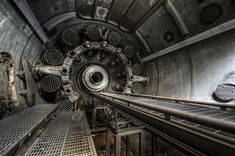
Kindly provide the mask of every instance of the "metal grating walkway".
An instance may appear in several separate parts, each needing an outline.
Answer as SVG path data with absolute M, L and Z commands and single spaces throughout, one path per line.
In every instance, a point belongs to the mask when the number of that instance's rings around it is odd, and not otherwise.
M 19 113 L 6 118 L 0 121 L 0 155 L 10 155 L 14 153 L 17 149 L 19 147 L 24 143 L 26 139 L 30 137 L 33 132 L 43 124 L 47 122 L 51 115 L 57 110 L 57 106 L 55 105 L 38 105 L 23 111 Z
M 84 112 L 78 112 L 74 113 L 70 112 L 61 112 L 59 116 L 53 121 L 50 124 L 33 144 L 29 149 L 26 154 L 27 155 L 32 155 L 34 156 L 39 155 L 56 156 L 54 155 L 73 156 L 97 156 L 95 148 L 89 128 Z
M 61 112 L 72 112 L 73 108 L 73 103 L 70 102 L 69 99 L 65 99 L 65 100 L 58 102 L 59 107 Z

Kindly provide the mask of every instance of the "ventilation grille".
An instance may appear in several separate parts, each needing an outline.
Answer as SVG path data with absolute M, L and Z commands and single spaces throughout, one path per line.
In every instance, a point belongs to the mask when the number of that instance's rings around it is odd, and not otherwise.
M 59 50 L 55 49 L 50 49 L 46 51 L 45 51 L 43 55 L 43 58 L 46 63 L 50 65 L 55 65 L 53 66 L 61 65 L 63 63 L 64 57 L 63 55 Z
M 73 31 L 69 30 L 65 31 L 64 31 L 62 35 L 62 41 L 68 46 L 74 47 L 75 46 L 79 43 L 79 39 L 77 33 Z
M 73 110 L 73 105 L 67 98 L 66 100 L 60 101 L 58 104 L 61 111 L 69 112 Z
M 42 79 L 40 82 L 40 84 L 39 84 L 41 89 L 46 92 L 51 93 L 55 92 L 60 89 L 60 88 L 62 84 L 61 79 L 58 77 L 53 75 L 49 75 L 47 76 L 46 76 L 43 78 Z

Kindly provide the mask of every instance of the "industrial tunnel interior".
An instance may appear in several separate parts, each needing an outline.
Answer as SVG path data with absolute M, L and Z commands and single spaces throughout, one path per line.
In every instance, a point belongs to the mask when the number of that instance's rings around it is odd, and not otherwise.
M 235 28 L 235 0 L 49 0 L 0 0 L 0 133 L 0 155 L 50 155 L 123 156 L 180 156 L 191 155 L 235 155 Z

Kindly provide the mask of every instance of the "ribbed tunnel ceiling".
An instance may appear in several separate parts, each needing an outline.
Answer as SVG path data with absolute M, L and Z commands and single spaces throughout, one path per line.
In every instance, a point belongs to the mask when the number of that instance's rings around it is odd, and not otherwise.
M 122 36 L 124 44 L 132 44 L 135 48 L 140 60 L 157 53 L 164 49 L 231 20 L 235 17 L 234 7 L 234 0 L 207 0 L 209 1 L 200 0 L 123 0 L 28 0 L 30 7 L 49 38 L 53 40 L 63 31 L 69 29 L 78 29 L 90 25 L 97 25 L 110 28 L 108 29 L 118 32 Z M 182 98 L 214 101 L 212 96 L 217 86 L 223 83 L 229 75 L 234 72 L 234 66 L 235 50 L 233 30 L 232 30 L 192 45 L 185 47 L 166 55 L 142 63 L 144 68 L 143 72 L 149 76 L 149 83 L 145 85 L 143 93 L 164 96 L 177 97 Z M 42 54 L 42 45 L 35 36 L 23 17 L 19 17 L 17 9 L 12 7 L 6 0 L 1 5 L 2 10 L 1 15 L 1 19 L 2 23 L 1 28 L 2 33 L 1 42 L 1 51 L 6 51 L 12 54 L 15 59 L 19 59 L 24 56 L 30 63 L 38 56 Z M 16 43 L 22 43 L 16 46 L 8 42 L 13 37 Z M 19 23 L 22 27 L 18 27 Z

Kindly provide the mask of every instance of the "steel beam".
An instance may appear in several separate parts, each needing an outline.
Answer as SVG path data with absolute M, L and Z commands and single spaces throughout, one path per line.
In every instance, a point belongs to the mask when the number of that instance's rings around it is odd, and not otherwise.
M 44 24 L 43 23 L 43 27 L 47 30 L 50 30 L 57 25 L 69 19 L 75 18 L 76 16 L 76 12 L 67 12 L 69 13 L 64 13 L 54 17 L 48 21 Z
M 235 28 L 235 19 L 233 19 L 216 27 L 204 32 L 192 37 L 180 42 L 176 44 L 159 51 L 152 54 L 140 60 L 143 62 L 151 61 L 152 60 L 162 56 L 173 52 L 180 49 L 191 45 L 207 39 L 212 37 L 223 33 L 233 29 Z
M 173 105 L 171 105 L 167 107 L 163 107 L 160 105 L 157 105 L 158 102 L 160 104 L 160 101 L 155 101 L 155 103 L 147 102 L 143 102 L 143 100 L 147 101 L 149 99 L 134 97 L 136 98 L 133 102 L 133 98 L 129 98 L 129 96 L 119 96 L 118 94 L 106 93 L 101 93 L 102 96 L 111 98 L 113 100 L 120 100 L 126 103 L 135 105 L 141 107 L 153 110 L 157 112 L 163 113 L 167 116 L 172 116 L 186 120 L 197 123 L 203 125 L 218 129 L 227 132 L 234 134 L 233 133 L 235 134 L 235 123 L 230 121 L 218 119 L 219 118 L 208 117 L 203 115 L 193 114 L 189 112 L 185 111 L 181 111 L 180 109 L 174 109 L 170 107 Z M 235 114 L 235 113 L 232 114 L 232 118 Z M 169 104 L 171 104 L 171 102 L 166 103 Z M 209 110 L 212 110 L 208 108 L 206 108 Z M 201 107 L 196 107 L 199 108 Z
M 131 154 L 131 143 L 130 136 L 126 136 L 126 156 L 132 155 Z
M 134 26 L 134 30 L 136 30 L 144 23 L 150 18 L 152 14 L 156 12 L 156 10 L 158 10 L 162 5 L 164 1 L 165 0 L 158 0 L 157 3 L 156 1 L 154 5 L 153 3 L 154 6 L 147 12 L 143 18 L 137 22 L 135 28 Z M 155 1 L 152 0 L 149 4 L 149 5 L 153 5 L 150 3 Z
M 121 156 L 121 136 L 117 135 L 115 138 L 115 156 Z
M 26 0 L 14 0 L 15 3 L 25 17 L 30 24 L 41 40 L 45 45 L 46 43 L 50 41 L 49 40 L 47 36 L 43 30 L 40 24 L 34 14 L 27 2 Z
M 141 97 L 145 98 L 154 99 L 161 101 L 169 101 L 177 103 L 181 103 L 183 104 L 199 106 L 212 107 L 218 107 L 222 109 L 223 110 L 228 108 L 235 109 L 235 105 L 232 103 L 222 103 L 216 102 L 218 103 L 213 102 L 201 101 L 186 99 L 176 98 L 160 96 L 149 95 L 141 94 L 137 94 L 121 93 L 115 93 L 117 94 L 124 95 L 122 94 L 135 97 Z M 112 93 L 111 91 L 110 93 Z
M 181 33 L 182 36 L 183 34 L 183 36 L 188 34 L 189 32 L 189 31 L 183 19 L 176 8 L 175 7 L 172 3 L 171 0 L 166 0 L 165 3 L 165 7 L 168 12 L 171 16 L 173 20 L 174 20 L 178 27 Z
M 111 140 L 110 135 L 111 137 L 111 131 L 109 127 L 107 125 L 106 132 L 106 145 L 105 156 L 110 156 L 110 151 L 111 143 L 110 138 Z
M 152 135 L 152 156 L 156 156 L 157 154 L 158 149 L 157 144 L 157 138 L 153 133 Z
M 143 131 L 139 134 L 140 141 L 139 142 L 139 155 L 141 156 L 145 156 L 145 151 L 146 153 L 145 148 L 145 131 L 141 130 Z

